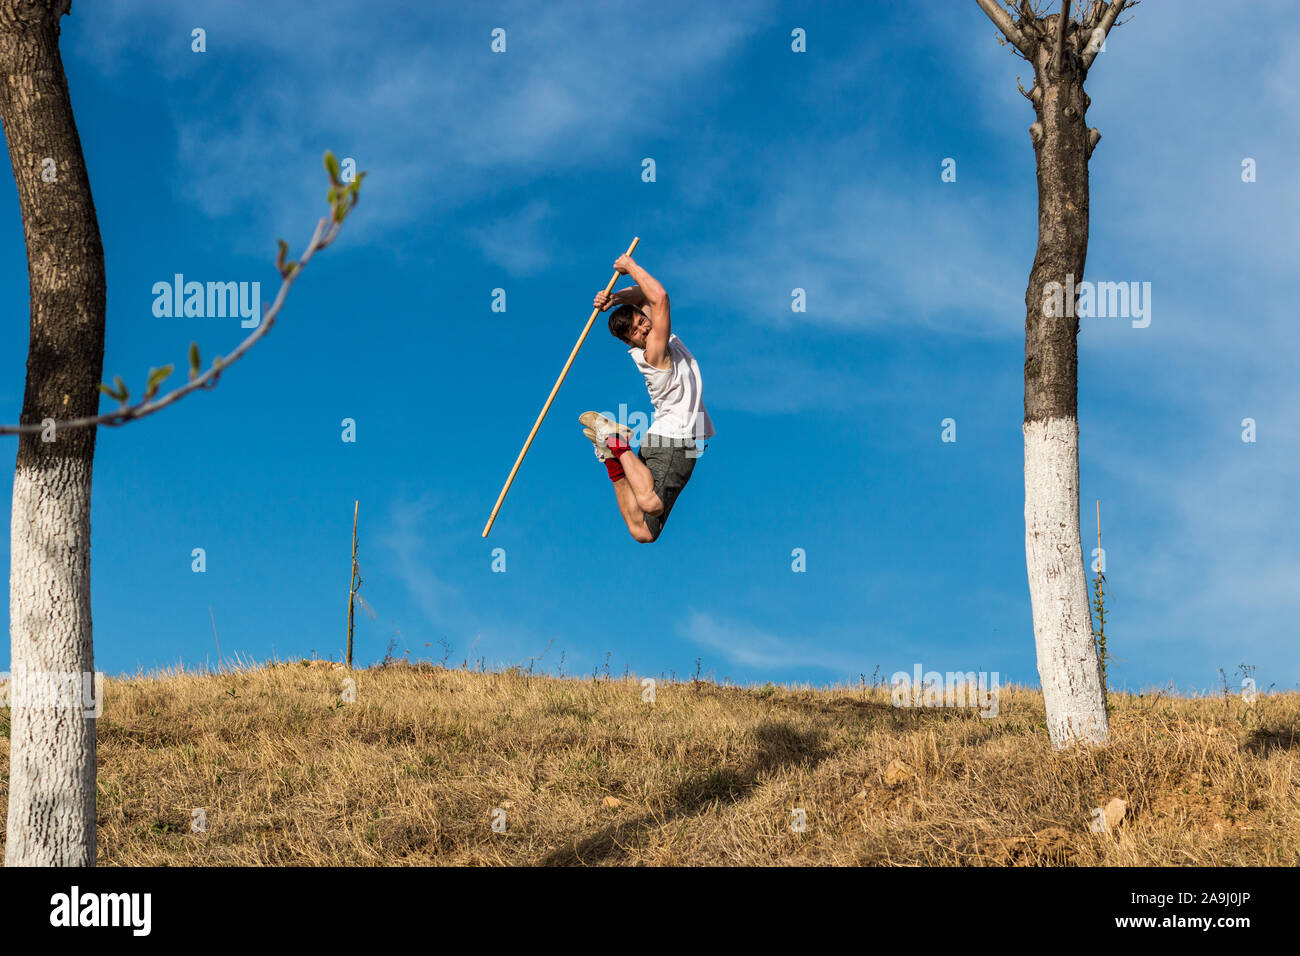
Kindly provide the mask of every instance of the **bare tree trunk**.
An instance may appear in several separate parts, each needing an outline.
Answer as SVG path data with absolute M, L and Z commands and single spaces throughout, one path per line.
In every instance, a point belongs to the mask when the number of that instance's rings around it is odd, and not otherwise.
M 59 19 L 68 9 L 68 0 L 0 0 L 0 111 L 20 201 L 28 258 L 31 305 L 27 375 L 21 421 L 26 424 L 96 413 L 103 358 L 106 289 L 103 252 L 91 192 L 59 50 Z M 94 674 L 89 567 L 91 482 L 96 428 L 82 428 L 55 435 L 25 434 L 19 439 L 12 509 L 10 600 L 13 690 L 56 677 L 79 689 L 84 675 Z M 6 865 L 93 865 L 95 861 L 95 729 L 76 694 L 56 700 L 13 701 Z
M 1076 287 L 1082 279 L 1087 250 L 1089 219 L 1089 159 L 1101 135 L 1087 126 L 1084 83 L 1100 49 L 1121 14 L 1136 4 L 1126 0 L 1059 0 L 1060 13 L 1041 17 L 1033 0 L 1021 0 L 1014 15 L 1009 0 L 975 0 L 1010 45 L 1034 67 L 1035 85 L 1026 95 L 1037 113 L 1029 132 L 1036 155 L 1039 207 L 1039 242 L 1026 293 L 1025 397 L 1024 420 L 1026 556 L 1038 663 L 1052 747 L 1061 748 L 1074 743 L 1105 743 L 1109 734 L 1100 663 L 1094 642 L 1080 537 L 1077 396 L 1078 381 Z
M 1026 555 L 1038 664 L 1052 746 L 1060 748 L 1075 742 L 1105 743 L 1109 732 L 1091 620 L 1080 535 L 1077 399 L 1077 319 L 1073 289 L 1083 276 L 1089 233 L 1089 157 L 1095 143 L 1086 124 L 1085 67 L 1064 42 L 1065 31 L 1053 17 L 1057 44 L 1039 43 L 1032 52 L 1036 88 L 1029 94 L 1037 115 L 1030 131 L 1037 159 L 1039 234 L 1037 250 L 1026 293 L 1026 321 L 1024 422 Z

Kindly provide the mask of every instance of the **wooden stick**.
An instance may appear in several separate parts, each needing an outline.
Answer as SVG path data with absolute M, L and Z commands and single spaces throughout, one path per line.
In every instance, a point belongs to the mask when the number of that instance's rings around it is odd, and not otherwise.
M 354 505 L 354 524 L 352 540 L 352 563 L 348 607 L 346 658 L 347 667 L 352 669 L 353 659 L 354 600 L 356 594 L 357 550 L 357 518 L 359 511 L 359 498 Z
M 209 606 L 211 620 L 218 652 L 219 670 L 222 663 L 222 654 L 219 642 L 219 636 L 216 629 L 215 620 L 212 609 L 212 606 Z
M 583 330 L 571 352 L 559 376 L 528 435 L 498 497 L 482 533 L 483 539 L 488 536 L 507 493 L 534 438 L 595 320 L 601 309 L 594 308 Z M 608 295 L 622 273 L 616 271 L 604 290 Z M 625 255 L 631 255 L 639 243 L 639 237 L 634 237 Z

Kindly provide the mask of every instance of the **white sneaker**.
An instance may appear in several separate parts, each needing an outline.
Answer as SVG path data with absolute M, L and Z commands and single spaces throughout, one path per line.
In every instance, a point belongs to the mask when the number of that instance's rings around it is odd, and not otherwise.
M 613 454 L 597 437 L 597 433 L 592 428 L 588 427 L 583 429 L 584 435 L 593 443 L 596 456 L 601 462 L 612 458 Z
M 579 416 L 579 420 L 581 424 L 594 430 L 597 442 L 601 445 L 605 444 L 607 438 L 616 435 L 620 437 L 625 441 L 630 441 L 632 434 L 631 429 L 594 411 L 588 411 Z

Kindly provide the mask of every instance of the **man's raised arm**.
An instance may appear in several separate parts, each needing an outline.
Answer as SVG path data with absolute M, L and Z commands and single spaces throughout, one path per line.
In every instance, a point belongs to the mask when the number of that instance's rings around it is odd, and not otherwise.
M 611 297 L 610 302 L 613 306 L 628 304 L 638 308 L 646 305 L 646 298 L 640 287 L 635 284 L 624 289 L 614 292 Z
M 627 304 L 637 308 L 641 308 L 646 305 L 646 299 L 644 294 L 638 286 L 634 285 L 608 294 L 603 290 L 597 292 L 594 298 L 594 305 L 603 312 L 621 305 Z
M 650 311 L 652 327 L 647 339 L 645 349 L 646 359 L 651 365 L 659 366 L 665 356 L 671 331 L 670 303 L 667 292 L 659 282 L 625 253 L 613 265 L 617 271 L 629 275 L 638 286 Z

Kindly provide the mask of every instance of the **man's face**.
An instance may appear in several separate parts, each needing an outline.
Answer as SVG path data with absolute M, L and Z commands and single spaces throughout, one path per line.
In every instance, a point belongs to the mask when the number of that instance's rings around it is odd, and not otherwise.
M 627 341 L 631 346 L 644 349 L 647 337 L 652 327 L 651 320 L 642 313 L 638 313 L 629 332 Z

